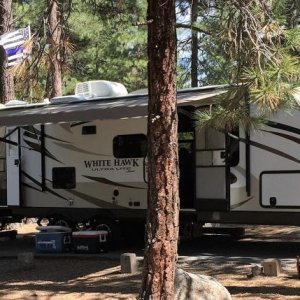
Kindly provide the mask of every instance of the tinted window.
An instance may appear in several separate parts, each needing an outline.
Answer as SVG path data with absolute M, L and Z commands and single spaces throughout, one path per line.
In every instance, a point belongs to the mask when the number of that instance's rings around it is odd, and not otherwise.
M 82 135 L 85 135 L 96 134 L 96 126 L 83 126 L 82 129 Z
M 230 156 L 230 166 L 233 167 L 238 165 L 239 163 L 239 154 L 240 156 L 239 147 L 240 146 L 239 139 L 239 131 L 238 129 L 232 132 L 232 134 L 237 138 L 230 137 L 230 146 L 229 150 Z
M 116 136 L 113 140 L 113 153 L 116 158 L 128 158 L 145 157 L 147 154 L 147 137 L 143 134 L 132 134 L 130 135 L 120 135 Z
M 60 189 L 72 189 L 76 187 L 76 177 L 75 168 L 73 167 L 57 167 L 52 169 L 53 188 Z

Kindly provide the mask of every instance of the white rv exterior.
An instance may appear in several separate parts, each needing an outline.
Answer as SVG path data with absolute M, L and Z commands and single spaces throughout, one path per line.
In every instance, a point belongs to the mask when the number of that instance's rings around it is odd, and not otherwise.
M 211 129 L 202 129 L 196 135 L 196 200 L 195 206 L 198 212 L 198 221 L 262 224 L 280 224 L 299 225 L 300 199 L 300 153 L 299 149 L 300 137 L 300 110 L 285 113 L 281 112 L 270 116 L 263 127 L 252 131 L 247 136 L 241 128 L 238 134 L 234 133 L 227 136 Z
M 134 95 L 100 98 L 96 95 L 94 100 L 85 100 L 81 97 L 57 98 L 51 103 L 35 106 L 29 105 L 0 109 L 0 125 L 6 125 L 2 131 L 3 141 L 1 150 L 6 144 L 6 166 L 0 174 L 1 215 L 16 217 L 46 217 L 55 222 L 63 221 L 73 224 L 88 224 L 95 227 L 114 221 L 144 222 L 147 208 L 147 160 L 146 156 L 147 142 L 147 95 Z M 225 134 L 211 129 L 195 130 L 193 116 L 195 110 L 211 104 L 213 97 L 224 93 L 224 87 L 209 87 L 178 92 L 181 207 L 181 222 L 202 222 L 300 225 L 300 199 L 300 112 L 280 113 L 270 117 L 265 126 L 259 130 L 247 134 L 241 129 L 236 133 Z M 2 151 L 0 158 L 4 156 Z

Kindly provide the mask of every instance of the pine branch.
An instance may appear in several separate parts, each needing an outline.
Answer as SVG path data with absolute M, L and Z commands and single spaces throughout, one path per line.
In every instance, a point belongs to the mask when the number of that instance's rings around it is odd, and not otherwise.
M 208 35 L 212 35 L 211 33 L 205 30 L 193 25 L 181 23 L 176 23 L 176 28 L 192 29 L 192 30 L 196 32 L 201 33 Z

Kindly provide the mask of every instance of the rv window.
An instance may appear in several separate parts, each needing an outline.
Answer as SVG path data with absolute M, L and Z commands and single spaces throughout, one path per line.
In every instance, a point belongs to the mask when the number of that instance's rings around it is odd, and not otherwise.
M 6 162 L 5 157 L 0 157 L 0 172 L 5 172 L 5 168 Z
M 113 152 L 115 157 L 118 158 L 128 158 L 145 157 L 147 154 L 147 137 L 143 134 L 133 134 L 129 135 L 119 135 L 113 138 Z
M 239 163 L 239 154 L 240 156 L 239 149 L 239 130 L 237 129 L 232 132 L 232 134 L 237 138 L 230 137 L 230 152 L 231 158 L 230 163 L 231 167 L 234 167 L 238 165 Z
M 82 129 L 82 135 L 85 135 L 96 134 L 96 126 L 83 126 Z
M 75 168 L 73 167 L 56 167 L 52 169 L 52 178 L 53 188 L 58 189 L 72 189 L 76 187 L 76 177 Z

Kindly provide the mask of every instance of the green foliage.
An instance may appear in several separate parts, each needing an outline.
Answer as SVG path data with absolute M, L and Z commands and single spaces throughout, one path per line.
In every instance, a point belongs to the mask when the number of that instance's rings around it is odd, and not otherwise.
M 138 22 L 142 16 L 141 13 L 145 14 L 144 1 L 129 1 L 127 6 L 123 2 L 122 10 L 117 13 L 115 8 L 111 10 L 112 14 L 106 14 L 103 20 L 103 12 L 110 12 L 109 6 L 113 3 L 110 1 L 78 1 L 74 4 L 74 8 L 70 20 L 70 29 L 72 33 L 72 39 L 77 46 L 76 51 L 70 65 L 71 73 L 73 77 L 80 81 L 95 79 L 102 79 L 121 82 L 131 91 L 145 87 L 147 80 L 147 60 L 146 37 L 146 28 L 135 26 L 133 22 Z M 92 7 L 96 7 L 99 9 L 91 12 Z M 134 14 L 139 12 L 139 16 Z M 129 15 L 125 18 L 126 13 Z
M 231 1 L 220 1 L 207 15 L 204 10 L 200 22 L 205 21 L 206 31 L 210 33 L 201 35 L 199 46 L 202 50 L 203 68 L 203 75 L 201 81 L 207 83 L 220 83 L 237 84 L 237 88 L 227 94 L 222 101 L 217 100 L 216 104 L 212 110 L 198 113 L 199 126 L 210 126 L 231 129 L 239 124 L 247 128 L 261 124 L 261 118 L 266 114 L 272 113 L 281 108 L 288 109 L 293 109 L 296 104 L 292 94 L 295 87 L 300 85 L 299 27 L 293 28 L 288 27 L 287 1 L 273 1 L 273 8 L 268 1 Z M 254 104 L 258 110 L 258 115 L 255 119 L 249 117 L 249 109 L 243 105 L 241 101 L 236 101 L 234 97 L 240 98 L 235 91 L 239 89 L 238 95 L 245 95 L 243 102 L 247 101 L 248 104 Z
M 28 100 L 31 102 L 36 102 L 40 101 L 44 98 L 45 94 L 46 73 L 47 69 L 44 64 L 44 60 L 41 60 L 38 72 L 39 76 L 36 76 L 32 67 L 32 63 L 37 59 L 37 53 L 43 43 L 44 27 L 44 17 L 46 9 L 46 4 L 42 1 L 13 1 L 13 10 L 14 28 L 21 28 L 30 25 L 31 29 L 32 39 L 29 44 L 29 48 L 32 48 L 32 53 L 30 57 L 14 68 L 15 78 L 15 94 L 18 99 Z M 40 36 L 43 38 L 38 38 Z
M 32 28 L 32 31 L 35 32 L 39 31 L 41 26 L 43 27 L 43 19 L 46 7 L 46 2 L 44 1 L 13 1 L 14 28 L 15 27 L 16 28 L 28 26 L 30 24 Z
M 84 1 L 72 0 L 72 10 L 66 9 L 66 22 L 65 27 L 69 34 L 69 38 L 64 37 L 63 51 L 65 58 L 63 72 L 63 94 L 73 94 L 77 81 L 82 81 L 102 79 L 120 82 L 124 84 L 129 91 L 144 88 L 147 84 L 147 57 L 146 36 L 147 26 L 136 26 L 145 20 L 146 8 L 146 1 L 124 1 L 88 0 Z M 31 30 L 34 36 L 33 41 L 32 55 L 28 61 L 24 62 L 15 70 L 16 80 L 16 95 L 21 99 L 30 99 L 30 101 L 37 101 L 44 98 L 46 94 L 47 73 L 49 68 L 49 49 L 46 35 L 47 27 L 44 23 L 47 13 L 46 1 L 14 1 L 14 24 L 17 29 L 31 24 Z
M 228 131 L 232 131 L 237 127 L 241 126 L 247 130 L 251 128 L 254 129 L 261 127 L 264 122 L 265 115 L 263 111 L 259 112 L 254 116 L 250 116 L 249 111 L 249 104 L 245 95 L 247 92 L 247 88 L 243 87 L 233 86 L 227 92 L 226 96 L 222 95 L 216 97 L 214 105 L 211 106 L 210 109 L 206 109 L 200 110 L 195 113 L 195 118 L 197 121 L 197 128 L 207 127 L 211 127 L 221 131 L 227 130 Z
M 262 115 L 282 107 L 293 108 L 295 104 L 291 92 L 299 83 L 300 27 L 291 28 L 289 20 L 290 16 L 299 5 L 292 0 L 256 1 L 210 1 L 198 0 L 199 9 L 198 18 L 193 27 L 198 28 L 199 50 L 199 85 L 226 84 L 239 83 L 249 96 L 248 101 L 260 107 Z M 73 0 L 69 18 L 66 25 L 71 36 L 66 42 L 66 47 L 74 50 L 67 55 L 64 71 L 64 94 L 74 94 L 75 83 L 81 81 L 103 79 L 121 82 L 131 91 L 147 87 L 147 26 L 145 25 L 147 0 L 119 0 L 115 1 L 103 0 Z M 45 94 L 45 88 L 47 77 L 47 52 L 44 21 L 47 9 L 45 1 L 35 1 L 14 1 L 14 23 L 16 28 L 27 26 L 30 22 L 35 38 L 32 56 L 29 61 L 22 63 L 23 70 L 18 70 L 17 91 L 19 98 L 27 98 L 42 99 Z M 190 28 L 178 28 L 178 36 L 179 61 L 177 72 L 178 88 L 190 86 Z M 225 101 L 221 101 L 217 116 L 219 124 L 224 114 L 224 124 L 229 127 L 236 123 L 238 117 L 245 118 L 244 108 L 239 108 L 239 101 L 233 101 L 232 93 Z M 178 0 L 178 23 L 189 23 L 190 1 Z M 220 113 L 229 109 L 228 102 L 234 103 L 237 107 L 230 106 L 230 113 Z M 33 69 L 29 66 L 38 59 L 38 68 Z M 42 49 L 45 56 L 39 56 Z M 228 124 L 231 117 L 232 125 Z M 211 121 L 213 115 L 209 113 Z

